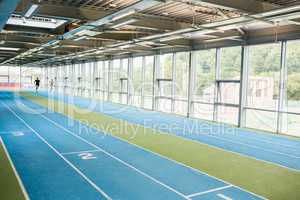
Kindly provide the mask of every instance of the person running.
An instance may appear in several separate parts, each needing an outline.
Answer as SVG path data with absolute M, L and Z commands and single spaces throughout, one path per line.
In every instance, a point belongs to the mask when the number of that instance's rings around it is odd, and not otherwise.
M 34 82 L 36 89 L 36 91 L 37 93 L 40 85 L 40 81 L 38 77 L 37 77 L 35 81 Z
M 53 79 L 51 79 L 50 82 L 50 91 L 52 92 L 53 91 L 54 83 Z

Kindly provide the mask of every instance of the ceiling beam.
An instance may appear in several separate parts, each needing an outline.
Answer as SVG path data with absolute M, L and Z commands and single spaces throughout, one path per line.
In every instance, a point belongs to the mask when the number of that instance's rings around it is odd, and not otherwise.
M 192 3 L 196 4 L 205 5 L 209 7 L 213 7 L 232 11 L 240 11 L 253 14 L 255 13 L 259 13 L 268 11 L 280 8 L 279 6 L 266 2 L 255 0 L 207 0 L 192 0 Z

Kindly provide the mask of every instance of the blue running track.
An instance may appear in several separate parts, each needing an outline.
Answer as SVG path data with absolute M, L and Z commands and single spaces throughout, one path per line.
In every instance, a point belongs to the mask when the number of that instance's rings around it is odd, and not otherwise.
M 255 200 L 265 199 L 228 183 L 149 151 L 98 131 L 84 125 L 77 121 L 72 120 L 61 114 L 53 112 L 33 113 L 25 112 L 18 104 L 19 99 L 9 92 L 0 92 L 0 137 L 7 149 L 30 199 L 35 200 L 75 200 L 79 199 L 92 200 L 101 199 L 134 200 L 187 199 L 191 200 L 206 199 L 213 200 L 232 199 Z M 36 111 L 46 109 L 22 98 L 22 103 Z M 82 129 L 91 131 L 82 133 Z
M 95 102 L 89 99 L 78 97 L 72 97 L 53 94 L 50 95 L 46 92 L 41 92 L 40 95 L 69 103 L 72 98 L 72 103 L 80 107 L 90 109 L 94 111 L 133 123 L 152 128 L 182 137 L 210 145 L 211 146 L 260 160 L 281 166 L 296 171 L 300 171 L 300 139 L 293 138 L 280 135 L 273 134 L 249 130 L 232 127 L 224 124 L 215 124 L 200 120 L 173 115 L 152 111 L 148 111 L 128 106 L 101 101 Z

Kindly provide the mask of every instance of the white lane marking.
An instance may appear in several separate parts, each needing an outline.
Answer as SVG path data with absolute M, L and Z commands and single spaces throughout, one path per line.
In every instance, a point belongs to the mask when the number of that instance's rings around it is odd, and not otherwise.
M 36 131 L 24 120 L 13 111 L 7 104 L 2 101 L 0 102 L 12 113 L 25 125 L 41 140 L 47 145 L 48 145 L 50 149 L 51 149 L 61 158 L 71 167 L 83 178 L 94 188 L 108 200 L 112 200 L 112 198 L 110 197 L 100 188 L 92 181 L 85 175 L 75 166 L 69 161 L 56 149 L 50 144 Z
M 225 200 L 233 200 L 233 199 L 222 194 L 217 194 L 217 196 Z
M 24 134 L 25 133 L 21 132 L 17 131 L 19 132 L 12 132 L 12 135 L 16 137 L 24 136 Z
M 191 200 L 191 199 L 187 197 L 183 194 L 175 189 L 163 183 L 155 178 L 144 172 L 138 169 L 126 162 L 111 154 L 98 146 L 79 136 L 52 120 L 45 116 L 41 114 L 39 115 L 56 126 L 68 133 L 72 135 L 82 141 L 99 150 L 105 154 L 121 163 L 129 168 L 130 168 L 135 171 L 151 180 L 164 187 L 180 196 L 184 198 L 184 199 Z
M 31 133 L 31 131 L 29 130 L 17 130 L 13 131 L 0 131 L 0 135 L 7 135 L 17 133 Z
M 79 151 L 70 152 L 60 153 L 63 155 L 67 155 L 78 154 L 85 153 L 94 152 L 98 152 L 101 150 L 95 149 L 93 150 Z
M 1 135 L 0 138 L 0 142 L 2 145 L 5 153 L 8 159 L 11 166 L 16 177 L 21 189 L 24 196 L 26 200 L 30 200 L 29 196 L 20 177 L 14 165 L 6 147 L 3 141 Z
M 300 157 L 299 156 L 291 155 L 277 151 L 270 150 L 266 149 L 256 146 L 248 144 L 241 142 L 233 141 L 229 139 L 220 138 L 220 137 L 207 134 L 205 136 L 211 137 L 221 140 L 226 141 L 233 144 L 238 144 L 250 147 L 252 148 L 261 150 L 266 152 L 270 152 L 276 154 L 283 155 L 287 157 L 293 158 L 300 159 Z
M 191 194 L 187 196 L 191 198 L 194 197 L 199 196 L 213 192 L 223 190 L 228 188 L 235 187 L 232 185 L 228 185 L 226 186 L 220 187 L 205 191 L 192 194 Z
M 226 181 L 211 175 L 207 173 L 194 168 L 185 164 L 172 159 L 163 155 L 159 154 L 155 152 L 145 148 L 141 146 L 139 146 L 124 139 L 110 134 L 111 133 L 106 132 L 102 130 L 98 130 L 96 131 L 100 133 L 98 134 L 105 134 L 116 139 L 132 145 L 145 151 L 149 152 L 158 156 L 159 157 L 163 158 L 172 162 L 190 169 L 198 173 L 203 174 L 207 176 L 229 185 L 233 185 L 234 187 L 239 189 L 245 192 L 264 200 L 266 200 L 268 199 L 264 197 L 242 188 L 236 185 L 230 183 Z M 79 121 L 74 119 L 67 115 L 63 113 L 58 113 L 55 111 L 49 108 L 51 110 L 57 114 L 60 115 L 65 116 L 65 117 L 75 121 L 86 126 L 88 126 Z M 256 160 L 263 161 L 250 156 L 244 155 L 245 157 L 249 157 L 254 159 Z M 188 139 L 181 137 L 180 136 L 181 139 L 188 140 L 195 142 L 196 141 Z M 294 170 L 294 169 L 279 165 L 279 166 L 290 169 L 290 170 Z M 216 148 L 222 151 L 224 151 L 223 149 L 215 147 Z M 239 155 L 243 155 L 235 152 L 231 152 Z M 213 149 L 213 146 L 205 144 L 203 145 L 211 146 Z M 274 164 L 277 165 L 277 164 L 269 162 L 270 164 Z M 37 104 L 41 106 L 43 105 Z M 263 162 L 267 162 L 269 161 L 265 161 Z M 139 126 L 141 125 L 136 124 Z

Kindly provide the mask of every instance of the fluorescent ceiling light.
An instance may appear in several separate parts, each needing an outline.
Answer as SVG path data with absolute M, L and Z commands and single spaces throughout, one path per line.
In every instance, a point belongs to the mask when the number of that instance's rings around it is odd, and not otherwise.
M 111 26 L 111 28 L 119 28 L 126 25 L 131 24 L 137 21 L 137 19 L 129 19 L 129 20 L 122 22 L 118 24 L 114 24 L 116 25 Z
M 85 29 L 81 30 L 73 35 L 79 36 L 83 36 L 84 35 L 89 36 L 93 36 L 103 33 L 101 32 L 97 32 Z
M 111 20 L 114 21 L 124 18 L 133 14 L 137 12 L 134 10 L 130 10 L 128 11 L 123 13 L 113 16 Z
M 28 9 L 24 15 L 24 17 L 29 18 L 32 16 L 39 6 L 40 5 L 34 4 L 33 3 L 29 9 Z
M 21 49 L 19 48 L 5 47 L 0 47 L 0 50 L 7 51 L 18 51 Z
M 33 27 L 49 29 L 55 29 L 67 22 L 67 20 L 59 19 L 48 18 L 42 17 L 36 17 L 36 16 L 29 18 L 24 21 L 22 16 L 13 14 L 8 20 L 7 23 L 9 25 L 22 26 L 29 27 Z

